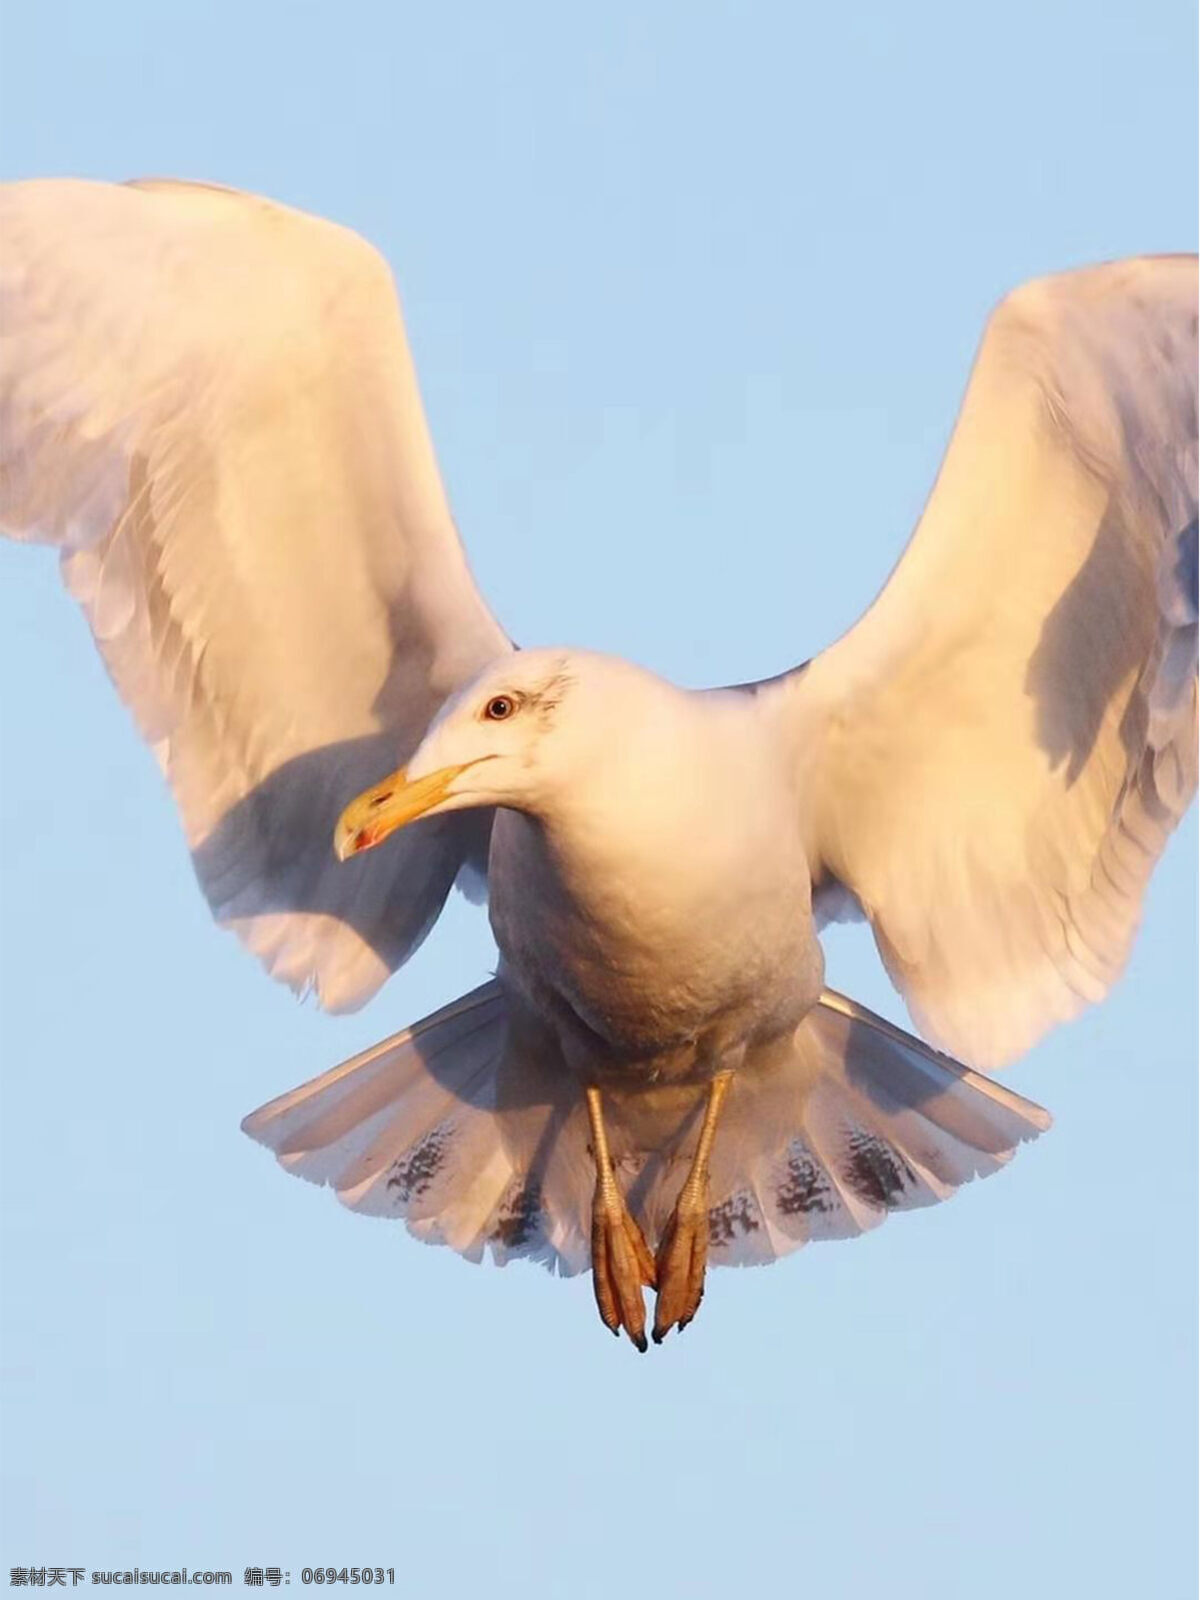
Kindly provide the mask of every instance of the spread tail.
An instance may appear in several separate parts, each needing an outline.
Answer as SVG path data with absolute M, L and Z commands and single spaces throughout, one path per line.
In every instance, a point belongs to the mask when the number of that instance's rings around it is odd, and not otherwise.
M 449 1245 L 470 1259 L 529 1257 L 569 1275 L 589 1266 L 591 1203 L 595 1177 L 581 1088 L 542 1041 L 522 1037 L 500 982 L 491 981 L 431 1016 L 249 1115 L 242 1127 L 298 1176 L 333 1186 L 343 1204 L 375 1216 L 402 1217 L 418 1238 Z M 752 1055 L 730 1085 L 711 1160 L 710 1258 L 715 1265 L 773 1261 L 810 1240 L 849 1237 L 881 1222 L 888 1212 L 935 1203 L 969 1179 L 994 1172 L 1051 1121 L 1042 1109 L 941 1054 L 831 990 L 792 1034 Z M 605 1093 L 606 1120 L 617 1174 L 653 1250 L 661 1237 L 698 1137 L 704 1090 L 690 1085 Z

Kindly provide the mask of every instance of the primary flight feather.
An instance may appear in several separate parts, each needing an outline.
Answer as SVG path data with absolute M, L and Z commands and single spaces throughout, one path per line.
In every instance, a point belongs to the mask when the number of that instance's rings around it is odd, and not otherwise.
M 564 648 L 515 651 L 473 583 L 441 489 L 388 268 L 349 231 L 250 196 L 194 184 L 45 181 L 0 189 L 0 519 L 12 535 L 54 542 L 112 676 L 172 784 L 205 896 L 275 975 L 337 1009 L 362 1004 L 420 943 L 454 883 L 485 880 L 501 964 L 495 979 L 432 1017 L 253 1113 L 244 1126 L 289 1168 L 472 1258 L 530 1256 L 569 1272 L 591 1266 L 602 1319 L 645 1347 L 644 1286 L 656 1287 L 655 1339 L 696 1314 L 707 1262 L 769 1261 L 811 1239 L 848 1236 L 992 1171 L 1049 1123 L 1041 1109 L 824 987 L 819 927 L 829 915 L 862 914 L 922 1033 L 975 1066 L 997 1067 L 1109 989 L 1127 958 L 1149 872 L 1196 789 L 1196 260 L 1132 260 L 1037 281 L 1008 296 L 990 319 L 943 468 L 915 535 L 884 591 L 848 635 L 804 666 L 763 683 L 691 693 L 616 658 Z

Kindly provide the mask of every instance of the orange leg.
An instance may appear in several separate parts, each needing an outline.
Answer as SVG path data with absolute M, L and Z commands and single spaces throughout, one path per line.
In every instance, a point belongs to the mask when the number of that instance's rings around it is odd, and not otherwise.
M 721 1106 L 733 1075 L 727 1071 L 716 1075 L 711 1082 L 697 1150 L 658 1251 L 657 1264 L 658 1289 L 653 1330 L 654 1343 L 660 1343 L 673 1325 L 682 1330 L 693 1319 L 703 1296 L 709 1237 L 709 1160 Z
M 622 1326 L 639 1351 L 645 1352 L 647 1345 L 645 1334 L 646 1318 L 642 1292 L 644 1286 L 655 1287 L 656 1279 L 655 1263 L 640 1228 L 629 1211 L 615 1178 L 604 1125 L 600 1089 L 588 1086 L 586 1095 L 596 1173 L 592 1226 L 592 1258 L 594 1291 L 601 1318 L 609 1329 L 618 1336 Z

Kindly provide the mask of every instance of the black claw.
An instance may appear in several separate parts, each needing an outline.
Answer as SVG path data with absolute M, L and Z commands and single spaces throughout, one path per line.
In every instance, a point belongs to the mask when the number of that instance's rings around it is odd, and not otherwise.
M 648 1346 L 644 1334 L 636 1336 L 630 1335 L 632 1341 L 638 1351 L 643 1354 L 647 1352 Z
M 656 1345 L 661 1345 L 669 1329 L 660 1330 L 656 1328 L 653 1332 L 652 1336 L 653 1340 Z

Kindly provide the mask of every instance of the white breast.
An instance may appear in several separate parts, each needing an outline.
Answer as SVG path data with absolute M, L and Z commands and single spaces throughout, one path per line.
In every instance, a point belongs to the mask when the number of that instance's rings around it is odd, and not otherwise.
M 731 1048 L 773 1026 L 792 1026 L 818 996 L 822 977 L 821 953 L 812 928 L 810 878 L 800 839 L 791 822 L 795 805 L 749 717 L 703 717 L 668 749 L 623 744 L 542 818 L 501 810 L 494 829 L 489 870 L 491 919 L 510 978 L 536 1006 L 572 1033 L 578 1024 L 612 1055 L 642 1060 L 720 1043 Z

